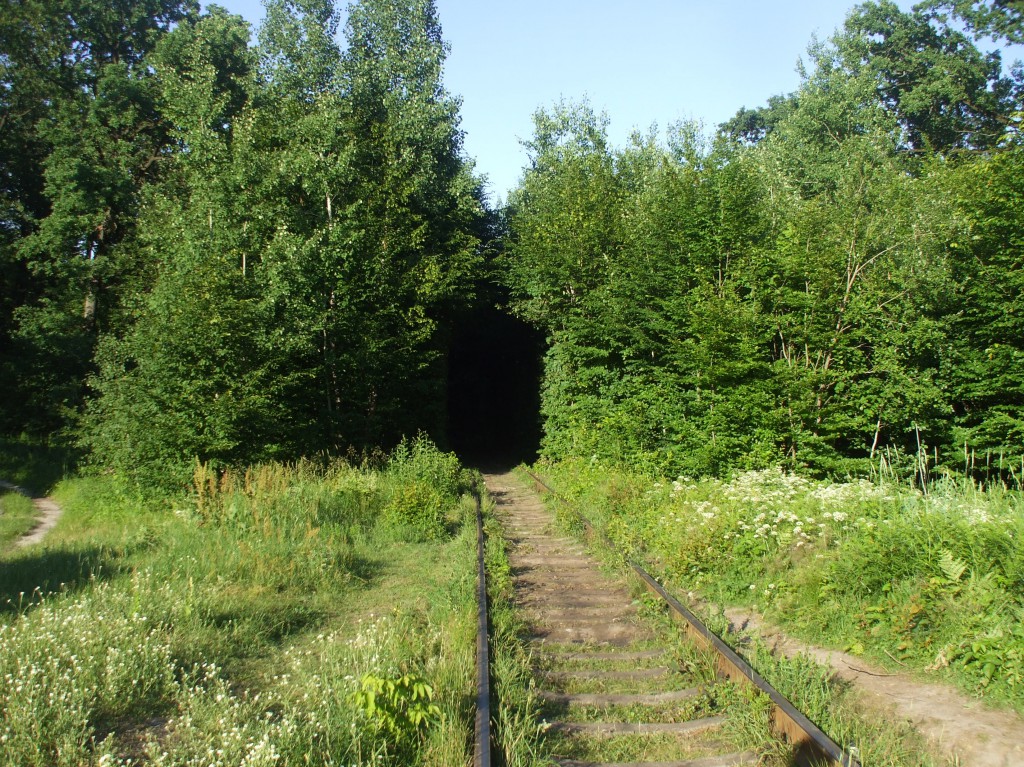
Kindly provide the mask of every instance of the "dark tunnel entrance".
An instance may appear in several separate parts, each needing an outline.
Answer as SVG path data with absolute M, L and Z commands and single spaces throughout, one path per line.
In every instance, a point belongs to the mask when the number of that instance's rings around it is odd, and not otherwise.
M 540 332 L 496 307 L 481 307 L 463 320 L 455 330 L 449 355 L 448 401 L 448 438 L 451 447 L 465 464 L 485 468 L 507 468 L 522 462 L 533 462 L 537 456 L 541 437 L 540 410 L 540 385 L 544 339 Z

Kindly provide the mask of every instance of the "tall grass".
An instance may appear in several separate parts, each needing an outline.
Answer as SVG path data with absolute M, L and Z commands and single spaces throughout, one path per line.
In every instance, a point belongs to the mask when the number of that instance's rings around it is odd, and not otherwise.
M 473 530 L 461 494 L 466 479 L 454 458 L 420 439 L 403 447 L 379 469 L 359 469 L 343 464 L 272 464 L 236 471 L 197 466 L 191 495 L 141 503 L 97 478 L 69 481 L 57 489 L 67 514 L 47 544 L 0 557 L 0 600 L 8 606 L 0 624 L 0 763 L 26 765 L 172 765 L 395 764 L 456 765 L 467 761 L 473 678 Z M 398 739 L 355 694 L 366 677 L 389 683 L 413 677 L 429 688 L 433 716 Z M 400 522 L 389 521 L 387 510 L 415 479 L 428 506 L 409 506 Z M 55 563 L 59 574 L 44 576 L 47 565 Z M 404 576 L 429 566 L 415 581 Z M 379 609 L 382 602 L 396 605 L 398 612 Z

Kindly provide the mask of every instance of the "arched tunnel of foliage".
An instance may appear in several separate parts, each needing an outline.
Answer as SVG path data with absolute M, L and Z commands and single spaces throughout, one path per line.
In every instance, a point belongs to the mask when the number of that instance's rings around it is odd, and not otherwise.
M 540 387 L 544 338 L 538 331 L 499 308 L 484 306 L 457 327 L 451 345 L 448 370 L 448 436 L 451 446 L 463 460 L 475 465 L 494 466 L 509 466 L 536 460 L 540 444 Z
M 442 84 L 446 47 L 433 0 L 358 0 L 344 18 L 333 0 L 270 0 L 256 39 L 243 18 L 186 0 L 132 0 L 113 10 L 105 3 L 29 0 L 6 7 L 0 31 L 0 430 L 76 443 L 96 467 L 142 485 L 183 486 L 195 460 L 223 465 L 388 447 L 421 430 L 450 443 L 465 457 L 483 461 L 530 460 L 539 450 L 550 457 L 598 455 L 662 473 L 714 474 L 778 464 L 822 474 L 862 473 L 882 459 L 913 474 L 926 447 L 949 470 L 1021 471 L 1024 440 L 1024 159 L 1020 130 L 1024 76 L 978 48 L 981 40 L 1024 40 L 1016 4 L 933 0 L 905 12 L 889 0 L 859 4 L 831 39 L 811 45 L 799 89 L 738 113 L 712 137 L 693 124 L 610 147 L 603 120 L 586 106 L 563 104 L 538 112 L 522 182 L 503 211 L 491 211 L 462 144 L 458 100 Z M 480 285 L 496 283 L 509 295 L 494 301 Z

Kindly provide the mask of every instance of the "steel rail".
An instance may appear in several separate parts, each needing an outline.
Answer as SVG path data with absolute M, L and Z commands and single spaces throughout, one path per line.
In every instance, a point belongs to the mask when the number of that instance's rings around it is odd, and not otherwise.
M 768 696 L 772 703 L 770 722 L 775 733 L 795 747 L 794 761 L 798 764 L 827 763 L 844 767 L 860 767 L 859 762 L 833 740 L 760 675 L 722 639 L 708 628 L 693 613 L 671 594 L 633 558 L 627 557 L 626 562 L 648 589 L 660 597 L 668 606 L 674 617 L 683 623 L 688 638 L 701 648 L 715 650 L 719 672 L 724 676 L 738 683 L 753 686 Z M 533 481 L 559 502 L 571 510 L 589 533 L 600 538 L 613 550 L 619 550 L 608 537 L 597 530 L 581 511 L 561 496 L 533 472 L 528 472 Z
M 478 581 L 477 588 L 478 612 L 477 651 L 477 693 L 474 750 L 474 767 L 491 767 L 491 732 L 489 650 L 489 634 L 487 604 L 487 590 L 485 564 L 485 542 L 483 526 L 481 497 L 479 491 L 475 495 L 476 504 Z

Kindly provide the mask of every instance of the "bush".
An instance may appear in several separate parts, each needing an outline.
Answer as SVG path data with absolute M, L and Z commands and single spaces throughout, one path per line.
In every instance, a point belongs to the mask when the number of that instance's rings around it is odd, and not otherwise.
M 464 490 L 468 489 L 470 482 L 469 475 L 462 469 L 456 454 L 441 452 L 426 435 L 420 434 L 413 440 L 403 440 L 393 452 L 388 462 L 387 471 L 388 476 L 397 480 L 419 481 L 430 486 L 446 500 L 454 502 Z
M 382 514 L 382 522 L 402 538 L 412 540 L 436 540 L 444 535 L 446 506 L 444 497 L 432 487 L 420 481 L 412 480 L 398 485 L 384 507 Z

